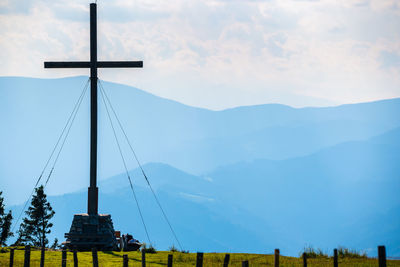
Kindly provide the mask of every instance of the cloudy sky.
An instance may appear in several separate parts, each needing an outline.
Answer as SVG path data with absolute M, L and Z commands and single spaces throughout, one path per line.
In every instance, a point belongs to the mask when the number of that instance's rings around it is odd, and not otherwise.
M 112 1 L 98 0 L 98 60 L 144 60 L 144 69 L 100 70 L 99 74 L 102 79 L 131 85 L 160 96 L 176 100 L 190 105 L 215 109 L 221 109 L 241 105 L 268 103 L 280 103 L 296 106 L 320 106 L 376 100 L 400 96 L 400 0 L 279 0 L 260 1 L 230 0 L 171 0 L 167 1 L 121 0 Z M 0 76 L 61 77 L 76 75 L 88 75 L 88 70 L 45 70 L 42 62 L 46 60 L 89 60 L 89 1 L 77 0 L 0 0 Z

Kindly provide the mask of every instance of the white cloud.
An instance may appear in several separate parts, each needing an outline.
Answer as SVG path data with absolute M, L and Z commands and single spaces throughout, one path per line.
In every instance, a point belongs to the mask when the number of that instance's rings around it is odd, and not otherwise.
M 134 1 L 98 1 L 99 35 L 99 59 L 106 60 L 144 59 L 144 70 L 100 70 L 103 79 L 127 83 L 159 95 L 170 98 L 192 105 L 218 109 L 241 105 L 277 102 L 298 106 L 356 102 L 400 96 L 399 65 L 397 60 L 400 53 L 400 11 L 399 2 L 390 0 L 346 0 L 296 1 L 292 0 L 268 1 Z M 43 70 L 43 60 L 89 60 L 88 4 L 78 0 L 64 1 L 39 0 L 35 1 L 3 1 L 0 5 L 0 58 L 3 63 L 0 67 L 0 75 L 51 77 L 78 74 L 88 74 L 87 70 Z

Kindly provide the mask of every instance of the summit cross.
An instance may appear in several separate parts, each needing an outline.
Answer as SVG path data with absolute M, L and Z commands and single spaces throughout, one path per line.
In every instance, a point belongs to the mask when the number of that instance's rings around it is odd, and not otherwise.
M 90 82 L 91 86 L 90 97 L 91 97 L 90 104 L 90 110 L 91 114 L 90 118 L 90 186 L 88 189 L 88 215 L 98 215 L 98 198 L 97 175 L 97 106 L 98 102 L 97 97 L 97 80 L 98 82 L 97 71 L 98 68 L 143 68 L 143 61 L 97 61 L 97 13 L 96 9 L 97 7 L 95 3 L 90 3 L 90 61 L 55 62 L 44 62 L 44 68 L 90 68 Z

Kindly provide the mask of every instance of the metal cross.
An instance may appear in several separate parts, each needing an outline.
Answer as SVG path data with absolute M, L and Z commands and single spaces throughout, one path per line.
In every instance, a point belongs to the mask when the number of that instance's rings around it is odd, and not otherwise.
M 44 62 L 44 68 L 90 68 L 91 98 L 91 119 L 90 128 L 91 132 L 90 137 L 90 186 L 88 189 L 88 214 L 98 214 L 98 199 L 97 176 L 97 79 L 98 81 L 97 72 L 97 68 L 143 68 L 143 61 L 97 61 L 97 20 L 96 3 L 90 3 L 90 61 L 57 62 Z

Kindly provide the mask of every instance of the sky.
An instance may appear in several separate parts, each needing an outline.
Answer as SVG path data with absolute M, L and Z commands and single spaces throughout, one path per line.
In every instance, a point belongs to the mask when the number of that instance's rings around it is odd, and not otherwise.
M 144 60 L 144 69 L 100 69 L 99 74 L 100 79 L 131 85 L 156 95 L 175 100 L 193 106 L 219 110 L 237 106 L 270 103 L 281 103 L 297 107 L 310 106 L 325 106 L 400 97 L 400 0 L 274 0 L 262 1 L 240 0 L 172 0 L 168 1 L 122 0 L 110 1 L 98 0 L 98 60 Z M 21 76 L 50 78 L 89 74 L 89 70 L 43 69 L 43 61 L 72 60 L 89 60 L 89 1 L 77 0 L 0 0 L 0 76 Z

